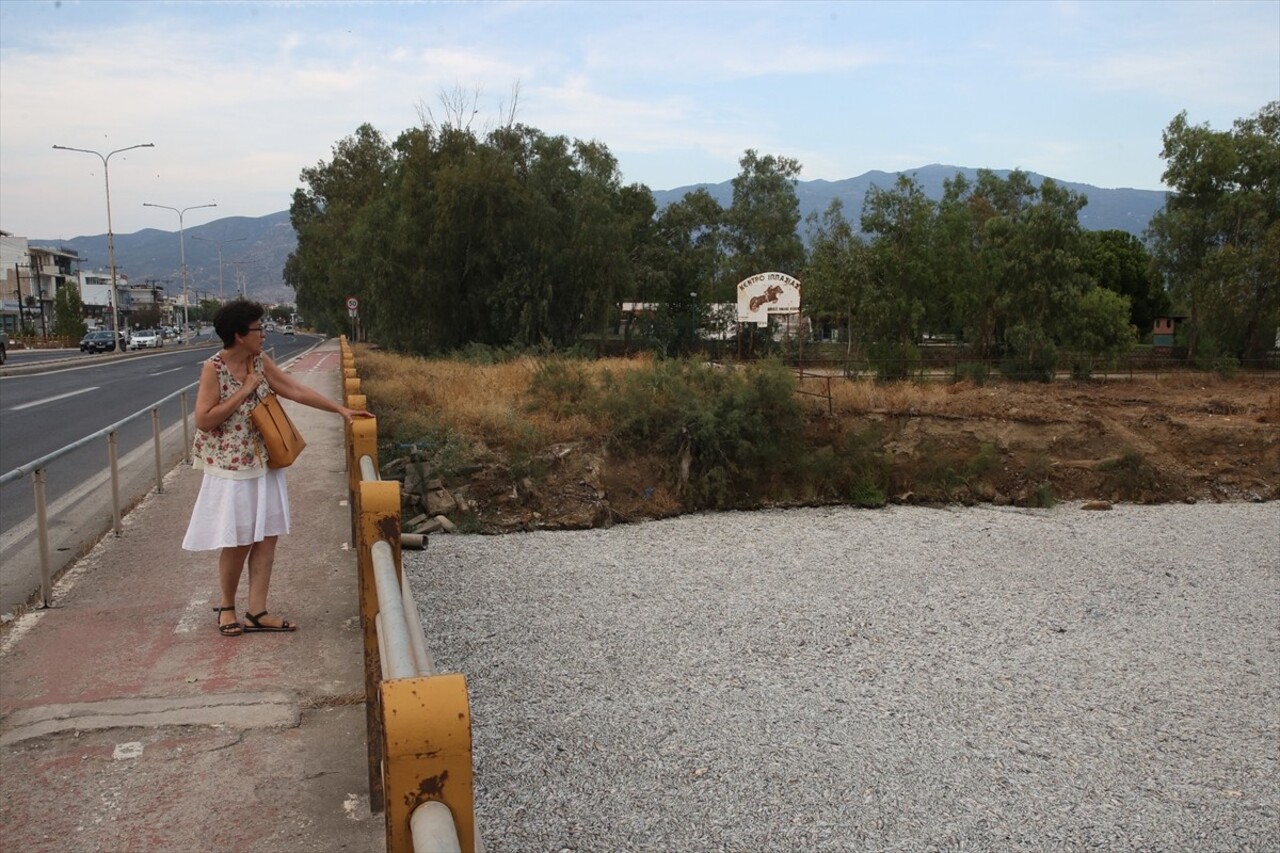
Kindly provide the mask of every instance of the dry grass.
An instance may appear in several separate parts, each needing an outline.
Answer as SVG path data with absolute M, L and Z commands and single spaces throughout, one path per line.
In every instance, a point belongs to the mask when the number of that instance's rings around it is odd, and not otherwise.
M 1280 394 L 1273 394 L 1268 397 L 1262 413 L 1257 420 L 1263 423 L 1280 423 Z
M 445 429 L 471 441 L 530 450 L 539 446 L 576 439 L 599 431 L 599 426 L 582 415 L 558 416 L 528 409 L 528 392 L 531 380 L 544 361 L 530 356 L 497 364 L 475 364 L 457 360 L 423 358 L 355 347 L 364 393 L 377 402 L 379 417 L 387 419 L 391 431 L 402 433 L 424 432 L 433 427 Z M 575 362 L 591 380 L 598 383 L 602 374 L 644 369 L 652 365 L 650 357 Z
M 904 382 L 880 383 L 870 379 L 852 380 L 833 378 L 831 384 L 833 410 L 836 415 L 860 415 L 870 413 L 895 415 L 948 414 L 956 416 L 975 417 L 990 413 L 993 391 L 968 382 L 950 384 L 934 382 L 920 383 Z M 819 383 L 806 380 L 804 389 L 812 391 L 819 387 Z

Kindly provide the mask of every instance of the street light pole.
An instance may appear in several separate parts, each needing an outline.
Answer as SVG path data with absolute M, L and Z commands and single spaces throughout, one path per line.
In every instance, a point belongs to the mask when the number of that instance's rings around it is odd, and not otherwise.
M 193 235 L 193 239 L 208 242 L 216 243 L 218 248 L 219 270 L 220 301 L 225 302 L 225 292 L 223 286 L 223 275 L 222 246 L 227 243 L 247 240 L 248 238 L 244 237 L 225 240 L 214 240 Z
M 180 226 L 180 251 L 184 317 L 183 331 L 184 339 L 189 330 L 189 302 L 187 286 L 187 269 L 185 261 L 185 247 L 183 217 L 188 210 L 217 207 L 216 203 L 197 205 L 180 209 L 168 206 L 149 203 L 143 203 L 143 206 L 147 206 L 170 210 L 178 214 Z
M 104 179 L 106 194 L 108 230 L 108 250 L 111 275 L 110 302 L 112 317 L 113 333 L 119 334 L 119 319 L 117 307 L 117 279 L 114 258 L 114 245 L 111 214 L 108 161 L 114 154 L 138 148 L 151 148 L 155 145 L 151 143 L 145 143 L 114 150 L 104 155 L 95 150 L 75 148 L 57 145 L 52 145 L 54 149 L 93 154 L 101 159 L 104 167 Z

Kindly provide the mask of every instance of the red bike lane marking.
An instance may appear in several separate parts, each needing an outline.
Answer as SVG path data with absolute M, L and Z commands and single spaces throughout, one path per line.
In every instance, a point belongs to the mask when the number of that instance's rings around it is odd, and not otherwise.
M 290 367 L 290 372 L 312 372 L 333 369 L 337 366 L 338 353 L 330 352 L 323 353 L 312 353 L 297 361 Z

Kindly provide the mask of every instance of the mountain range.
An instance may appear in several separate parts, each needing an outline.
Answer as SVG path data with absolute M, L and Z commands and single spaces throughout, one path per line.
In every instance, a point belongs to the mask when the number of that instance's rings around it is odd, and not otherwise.
M 185 249 L 191 288 L 203 296 L 233 296 L 237 290 L 237 271 L 243 275 L 248 297 L 267 302 L 292 302 L 295 296 L 282 277 L 285 261 L 297 244 L 287 210 L 260 217 L 228 217 L 185 229 Z M 846 218 L 857 224 L 865 195 L 872 186 L 890 189 L 900 174 L 914 176 L 929 199 L 941 199 L 944 181 L 959 173 L 976 182 L 978 169 L 934 164 L 900 173 L 875 171 L 841 181 L 814 180 L 797 182 L 796 189 L 802 220 L 811 213 L 822 214 L 834 198 L 842 200 Z M 1078 216 L 1082 227 L 1091 230 L 1121 230 L 1141 237 L 1152 217 L 1164 206 L 1166 192 L 1123 188 L 1111 189 L 1058 180 L 1059 184 L 1088 197 L 1088 203 Z M 181 291 L 178 233 L 146 228 L 132 234 L 115 234 L 116 267 L 134 283 L 160 281 L 172 295 Z M 32 246 L 69 248 L 87 260 L 87 268 L 104 269 L 108 266 L 106 234 L 62 240 L 30 239 Z M 713 184 L 697 184 L 652 192 L 660 209 L 699 188 L 705 189 L 726 209 L 732 202 L 732 180 Z M 1028 172 L 1033 185 L 1039 186 L 1046 177 Z M 219 278 L 218 247 L 221 242 L 223 266 L 221 283 Z M 992 170 L 1004 179 L 1010 170 Z

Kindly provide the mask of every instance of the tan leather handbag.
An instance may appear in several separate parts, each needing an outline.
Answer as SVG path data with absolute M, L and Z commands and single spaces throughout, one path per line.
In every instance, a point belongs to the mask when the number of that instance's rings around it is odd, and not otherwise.
M 273 469 L 287 467 L 295 461 L 307 444 L 286 413 L 276 394 L 272 392 L 264 395 L 251 413 L 252 422 L 262 435 L 266 447 L 268 467 Z

